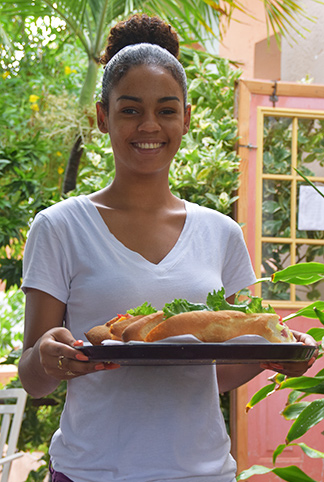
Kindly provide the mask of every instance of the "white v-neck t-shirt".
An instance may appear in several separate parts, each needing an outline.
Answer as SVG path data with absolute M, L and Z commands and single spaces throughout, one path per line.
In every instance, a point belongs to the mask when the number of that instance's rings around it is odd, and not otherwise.
M 66 401 L 58 431 L 54 434 L 50 449 L 54 469 L 65 474 L 75 482 L 160 482 L 164 481 L 209 482 L 233 482 L 237 466 L 230 454 L 230 442 L 219 406 L 219 396 L 215 366 L 164 366 L 160 367 L 136 366 L 89 374 L 69 381 Z M 23 280 L 22 289 L 32 288 L 44 291 L 66 304 L 65 324 L 76 339 L 85 339 L 84 333 L 91 328 L 147 301 L 158 310 L 175 298 L 184 298 L 194 302 L 205 302 L 208 292 L 225 287 L 227 297 L 256 281 L 240 226 L 230 218 L 215 211 L 184 201 L 187 214 L 185 224 L 176 244 L 160 263 L 154 264 L 128 248 L 112 235 L 97 209 L 87 196 L 70 198 L 42 211 L 36 216 L 28 236 L 24 257 Z

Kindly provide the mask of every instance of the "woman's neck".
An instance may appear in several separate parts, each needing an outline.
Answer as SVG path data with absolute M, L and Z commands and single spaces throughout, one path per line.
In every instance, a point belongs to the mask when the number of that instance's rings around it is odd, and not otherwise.
M 159 210 L 165 208 L 171 209 L 178 207 L 184 203 L 171 193 L 168 182 L 161 182 L 161 179 L 157 180 L 151 177 L 137 178 L 130 183 L 116 177 L 112 184 L 90 197 L 106 206 L 124 209 Z

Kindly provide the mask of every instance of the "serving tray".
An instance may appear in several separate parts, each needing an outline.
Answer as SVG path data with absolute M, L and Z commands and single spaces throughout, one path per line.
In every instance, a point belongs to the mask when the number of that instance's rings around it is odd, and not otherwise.
M 243 364 L 265 362 L 290 362 L 307 361 L 311 358 L 317 347 L 294 343 L 286 344 L 280 343 L 276 344 L 270 343 L 245 344 L 229 343 L 186 343 L 182 344 L 172 343 L 155 343 L 135 343 L 95 346 L 86 344 L 77 348 L 92 360 L 101 361 L 110 361 L 122 365 L 134 366 L 135 365 L 199 365 L 222 364 L 234 364 L 238 363 Z

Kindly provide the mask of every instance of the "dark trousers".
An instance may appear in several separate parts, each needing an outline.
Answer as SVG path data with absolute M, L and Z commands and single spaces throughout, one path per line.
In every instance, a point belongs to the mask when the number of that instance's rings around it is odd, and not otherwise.
M 51 476 L 51 481 L 54 482 L 74 482 L 69 478 L 64 475 L 64 474 L 55 471 L 50 463 L 49 469 Z

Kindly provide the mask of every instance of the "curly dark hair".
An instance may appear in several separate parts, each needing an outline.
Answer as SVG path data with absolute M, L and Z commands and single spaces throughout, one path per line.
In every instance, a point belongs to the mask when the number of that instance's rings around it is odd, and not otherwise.
M 184 106 L 187 107 L 187 81 L 185 72 L 181 64 L 178 59 L 179 51 L 179 41 L 176 32 L 166 23 L 156 16 L 150 17 L 144 14 L 135 14 L 127 20 L 119 22 L 116 26 L 111 29 L 108 39 L 108 44 L 104 54 L 101 59 L 101 63 L 105 65 L 104 73 L 102 81 L 102 86 L 101 101 L 108 110 L 109 104 L 109 97 L 111 92 L 114 87 L 131 68 L 143 65 L 152 65 L 160 67 L 168 71 L 178 83 L 182 89 L 184 100 Z
M 156 16 L 150 17 L 145 14 L 135 14 L 125 21 L 121 21 L 114 26 L 110 31 L 108 38 L 108 43 L 105 51 L 100 60 L 102 64 L 106 65 L 112 57 L 124 47 L 140 43 L 146 43 L 158 45 L 166 49 L 177 59 L 179 55 L 179 42 L 177 33 L 173 30 L 171 26 Z

